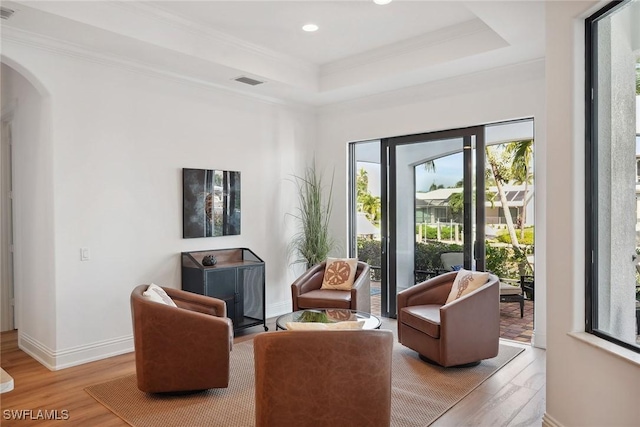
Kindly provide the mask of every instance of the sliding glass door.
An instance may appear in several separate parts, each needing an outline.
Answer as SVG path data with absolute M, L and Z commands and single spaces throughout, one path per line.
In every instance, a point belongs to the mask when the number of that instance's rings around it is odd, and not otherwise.
M 381 192 L 382 217 L 381 222 L 382 244 L 381 315 L 392 317 L 396 316 L 396 296 L 398 292 L 445 271 L 441 255 L 447 254 L 454 264 L 448 268 L 484 269 L 484 209 L 477 209 L 476 200 L 484 201 L 484 143 L 482 126 L 458 130 L 384 139 L 380 143 L 382 175 L 386 180 Z
M 350 253 L 372 266 L 372 307 L 380 305 L 380 314 L 392 317 L 396 315 L 396 293 L 429 278 L 461 267 L 492 272 L 502 278 L 518 281 L 522 275 L 533 276 L 534 185 L 533 178 L 533 119 L 522 119 L 461 129 L 350 143 L 350 213 Z

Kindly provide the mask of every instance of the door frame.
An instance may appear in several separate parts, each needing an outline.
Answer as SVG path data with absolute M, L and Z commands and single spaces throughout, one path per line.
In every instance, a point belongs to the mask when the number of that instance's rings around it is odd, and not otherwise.
M 0 219 L 3 237 L 2 237 L 0 253 L 2 268 L 2 276 L 0 280 L 1 307 L 0 330 L 4 332 L 15 329 L 16 325 L 15 318 L 15 294 L 14 269 L 13 197 L 12 184 L 13 180 L 12 153 L 12 138 L 11 134 L 13 113 L 3 114 L 0 119 L 1 133 L 0 161 L 1 165 L 0 188 Z
M 484 205 L 485 195 L 485 125 L 387 138 L 383 138 L 380 143 L 381 173 L 381 201 L 382 209 L 381 232 L 382 273 L 381 294 L 381 314 L 385 317 L 397 317 L 397 283 L 394 279 L 397 274 L 397 245 L 395 237 L 397 233 L 397 219 L 395 215 L 398 203 L 394 189 L 396 188 L 396 148 L 404 145 L 458 138 L 463 138 L 463 167 L 464 229 L 464 242 L 472 242 L 473 224 L 476 228 L 474 246 L 464 244 L 464 268 L 471 269 L 475 261 L 475 269 L 485 270 L 485 209 Z M 474 171 L 476 182 L 475 192 L 476 196 L 475 210 L 473 208 L 473 185 Z M 470 144 L 475 135 L 475 148 Z

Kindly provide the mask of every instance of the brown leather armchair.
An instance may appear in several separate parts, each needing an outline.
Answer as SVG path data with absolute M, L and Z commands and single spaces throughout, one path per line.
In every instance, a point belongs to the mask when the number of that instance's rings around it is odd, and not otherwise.
M 149 285 L 140 285 L 133 290 L 130 298 L 132 314 L 137 380 L 137 386 L 141 391 L 153 393 L 198 390 L 227 387 L 229 380 L 229 357 L 233 336 L 232 321 L 226 317 L 226 306 L 224 301 L 190 292 L 162 287 L 178 307 L 171 306 L 149 300 L 142 295 Z
M 479 363 L 483 359 L 495 357 L 498 353 L 500 329 L 499 300 L 499 279 L 494 275 L 490 275 L 486 283 L 478 289 L 447 304 L 446 301 L 458 272 L 449 272 L 433 278 L 402 291 L 397 294 L 398 316 L 398 339 L 400 343 L 418 352 L 422 359 L 446 367 Z
M 391 381 L 393 334 L 387 330 L 332 330 L 328 331 L 286 331 L 268 332 L 257 335 L 254 340 L 256 419 L 256 427 L 272 427 L 293 426 L 299 427 L 350 426 L 385 427 L 390 426 L 391 402 Z
M 293 311 L 317 308 L 340 308 L 370 312 L 371 303 L 370 300 L 370 268 L 368 264 L 358 260 L 354 283 L 351 290 L 337 290 L 321 289 L 326 265 L 326 261 L 310 268 L 291 285 Z

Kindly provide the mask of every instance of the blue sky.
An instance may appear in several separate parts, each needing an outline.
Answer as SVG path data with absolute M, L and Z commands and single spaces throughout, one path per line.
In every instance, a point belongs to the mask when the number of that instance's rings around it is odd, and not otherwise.
M 463 153 L 457 153 L 455 154 L 440 158 L 435 160 L 436 171 L 426 171 L 423 166 L 416 167 L 416 187 L 417 191 L 428 191 L 432 183 L 446 187 L 453 187 L 458 181 L 462 180 L 463 172 Z M 380 168 L 378 164 L 368 163 L 359 163 L 358 169 L 364 168 L 367 171 L 369 180 L 369 190 L 373 196 L 380 196 Z
M 434 182 L 437 186 L 442 185 L 446 188 L 455 186 L 455 184 L 463 179 L 463 153 L 457 153 L 445 157 L 439 158 L 434 161 L 435 167 L 435 171 L 427 171 L 424 167 L 420 166 L 416 168 L 416 190 L 419 192 L 423 191 L 426 192 Z

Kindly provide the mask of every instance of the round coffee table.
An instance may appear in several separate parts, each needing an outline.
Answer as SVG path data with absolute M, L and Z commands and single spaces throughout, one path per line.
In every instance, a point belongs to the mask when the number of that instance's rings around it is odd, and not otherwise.
M 380 319 L 376 316 L 370 313 L 355 310 L 343 309 L 306 309 L 282 315 L 276 319 L 276 329 L 286 330 L 286 323 L 291 322 L 304 322 L 305 317 L 312 317 L 326 315 L 327 323 L 339 322 L 348 320 L 355 321 L 364 321 L 363 329 L 379 329 L 381 325 Z M 311 313 L 310 316 L 304 313 Z

